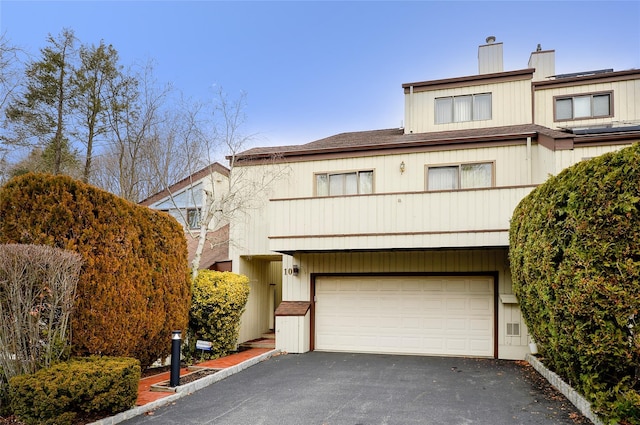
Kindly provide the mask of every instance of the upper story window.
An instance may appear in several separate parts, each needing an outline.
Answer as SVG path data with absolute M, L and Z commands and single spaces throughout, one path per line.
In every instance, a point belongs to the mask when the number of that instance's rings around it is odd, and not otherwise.
M 345 195 L 368 194 L 373 193 L 373 170 L 360 171 L 340 173 L 319 173 L 315 175 L 316 185 L 316 196 L 336 196 Z
M 195 208 L 197 209 L 187 209 L 187 223 L 189 228 L 192 229 L 200 228 L 200 223 L 201 217 L 199 208 Z
M 555 121 L 592 118 L 599 117 L 607 117 L 612 116 L 612 109 L 611 104 L 612 92 L 599 93 L 562 97 L 555 97 Z
M 471 121 L 488 120 L 492 118 L 492 106 L 491 93 L 457 96 L 438 98 L 435 99 L 435 123 L 440 124 Z
M 488 162 L 484 163 L 473 163 L 442 166 L 431 166 L 427 167 L 427 190 L 431 191 L 442 190 L 449 190 L 490 187 L 493 186 L 493 163 Z

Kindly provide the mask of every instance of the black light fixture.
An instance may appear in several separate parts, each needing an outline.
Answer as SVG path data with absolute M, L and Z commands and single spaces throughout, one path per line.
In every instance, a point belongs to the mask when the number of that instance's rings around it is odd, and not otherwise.
M 299 266 L 294 264 L 292 269 L 294 277 L 295 275 L 296 277 L 299 273 Z

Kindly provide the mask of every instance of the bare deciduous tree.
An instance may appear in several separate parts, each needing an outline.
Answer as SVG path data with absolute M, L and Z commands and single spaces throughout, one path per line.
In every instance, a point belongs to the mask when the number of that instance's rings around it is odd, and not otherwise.
M 111 45 L 107 46 L 103 41 L 97 46 L 81 46 L 79 53 L 80 65 L 75 71 L 73 78 L 74 95 L 72 100 L 73 106 L 78 112 L 79 125 L 73 131 L 74 135 L 86 145 L 85 163 L 82 178 L 85 183 L 89 181 L 92 169 L 94 145 L 98 138 L 107 134 L 109 130 L 107 116 L 109 106 L 115 106 L 109 102 L 109 89 L 113 82 L 120 77 L 121 67 L 118 63 L 118 53 Z
M 236 154 L 246 150 L 256 135 L 242 133 L 246 120 L 246 93 L 242 92 L 236 99 L 230 99 L 221 86 L 215 92 L 211 123 L 208 124 L 210 135 L 206 138 L 203 130 L 197 130 L 198 139 L 203 141 L 205 150 L 208 154 L 209 165 L 213 163 L 211 154 L 224 154 L 229 161 L 229 177 L 225 186 L 216 185 L 212 164 L 204 185 L 196 187 L 192 181 L 187 190 L 191 196 L 192 207 L 198 209 L 199 222 L 196 229 L 186 228 L 188 237 L 198 240 L 191 266 L 192 278 L 197 276 L 205 246 L 209 244 L 212 249 L 217 245 L 234 243 L 228 239 L 213 238 L 211 230 L 216 230 L 228 224 L 235 219 L 239 219 L 243 213 L 250 209 L 259 207 L 273 183 L 288 173 L 288 167 L 284 166 L 271 167 L 271 171 L 262 173 L 256 181 L 254 176 L 248 179 L 246 167 L 236 167 Z M 178 205 L 167 182 L 166 189 L 178 214 L 182 214 L 181 220 L 184 224 L 188 222 L 183 205 Z M 182 147 L 187 151 L 190 138 L 184 138 Z M 194 123 L 193 130 L 204 128 Z M 193 193 L 197 190 L 202 190 L 201 194 Z
M 21 82 L 24 75 L 21 68 L 26 58 L 24 52 L 11 44 L 5 33 L 0 34 L 0 129 L 0 142 L 4 143 L 7 139 L 5 117 L 4 113 L 5 109 L 8 105 L 16 100 Z M 10 149 L 0 145 L 0 182 L 6 179 L 8 163 L 7 158 Z
M 147 158 L 155 138 L 160 137 L 159 126 L 164 117 L 162 111 L 164 102 L 171 90 L 170 84 L 159 88 L 152 75 L 153 69 L 152 64 L 148 63 L 136 78 L 126 73 L 110 84 L 110 106 L 107 110 L 111 139 L 100 161 L 101 174 L 94 178 L 97 184 L 107 190 L 133 202 L 137 202 L 150 195 L 145 187 L 149 182 L 149 175 L 145 173 Z

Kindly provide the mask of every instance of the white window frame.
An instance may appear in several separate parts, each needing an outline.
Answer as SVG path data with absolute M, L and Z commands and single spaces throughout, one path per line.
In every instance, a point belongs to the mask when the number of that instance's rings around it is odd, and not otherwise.
M 613 117 L 613 91 L 606 91 L 604 92 L 593 92 L 589 93 L 557 96 L 554 97 L 553 111 L 554 115 L 554 121 L 557 122 L 578 120 Z M 600 97 L 604 97 L 608 97 L 608 114 L 597 114 L 596 116 L 594 98 Z M 576 116 L 576 102 L 589 97 L 589 113 Z M 558 117 L 558 102 L 570 102 L 571 117 Z
M 454 190 L 477 189 L 495 187 L 495 161 L 480 161 L 476 162 L 471 162 L 447 164 L 429 165 L 425 165 L 425 185 L 426 191 L 441 191 Z M 490 177 L 488 185 L 474 186 L 470 186 L 463 184 L 463 169 L 467 166 L 473 166 L 476 165 L 482 165 L 489 166 Z M 452 187 L 441 189 L 430 189 L 429 184 L 429 171 L 432 169 L 457 169 L 457 174 L 455 184 L 451 185 Z
M 434 109 L 434 118 L 435 124 L 443 124 L 463 122 L 492 120 L 492 93 L 482 93 L 452 96 L 435 98 Z M 481 114 L 482 110 L 480 100 L 488 96 L 489 101 L 488 110 L 488 114 Z M 469 108 L 464 108 L 465 102 L 468 99 Z
M 341 196 L 350 196 L 374 193 L 374 169 L 366 169 L 364 170 L 345 171 L 335 172 L 328 172 L 314 173 L 314 192 L 316 197 Z M 339 194 L 331 193 L 331 177 L 339 178 L 340 176 L 344 176 L 345 180 L 343 183 L 343 190 Z M 356 175 L 356 189 L 355 193 L 347 193 L 347 186 L 346 175 Z M 363 179 L 366 174 L 370 174 L 371 176 L 368 189 L 365 185 Z M 325 178 L 326 190 L 322 190 L 319 186 L 319 182 L 321 178 Z

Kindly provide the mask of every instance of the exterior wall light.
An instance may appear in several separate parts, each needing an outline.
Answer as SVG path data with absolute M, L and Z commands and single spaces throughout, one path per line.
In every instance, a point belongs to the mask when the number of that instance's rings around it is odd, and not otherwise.
M 299 274 L 299 266 L 297 265 L 293 265 L 293 275 L 296 276 Z
M 403 174 L 405 170 L 405 164 L 403 160 L 400 164 L 400 170 L 401 174 Z

